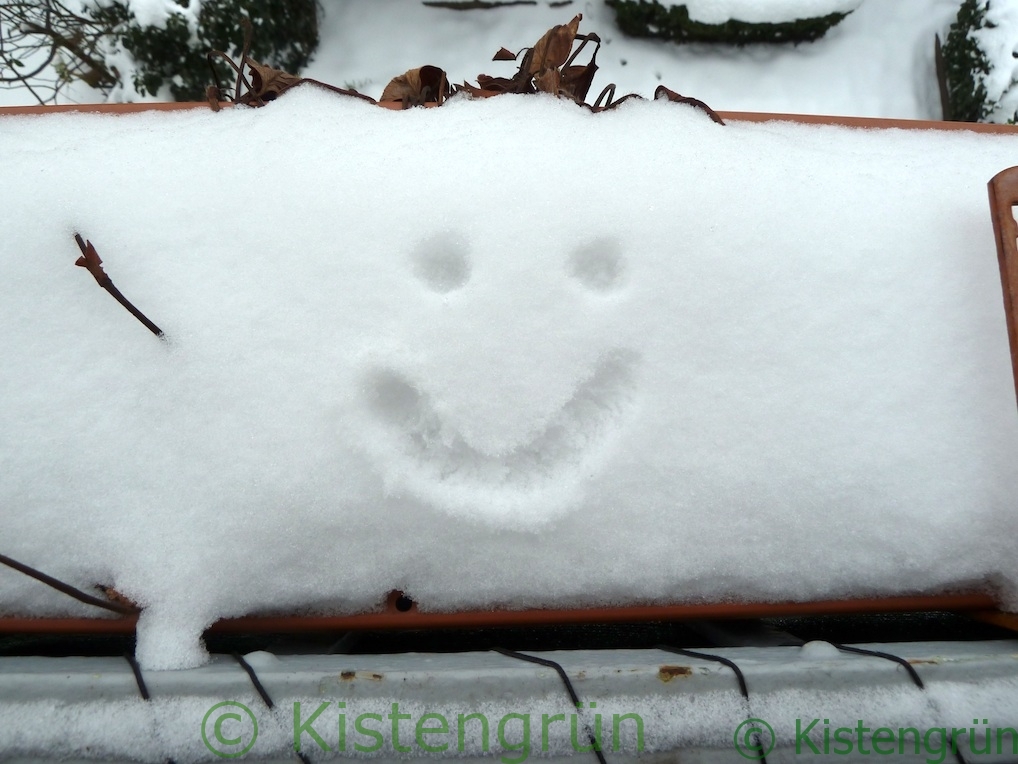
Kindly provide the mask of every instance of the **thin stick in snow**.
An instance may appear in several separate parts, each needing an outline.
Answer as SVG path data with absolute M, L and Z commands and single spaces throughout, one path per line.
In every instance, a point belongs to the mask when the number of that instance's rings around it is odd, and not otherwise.
M 110 278 L 102 268 L 102 262 L 91 242 L 83 240 L 80 234 L 76 233 L 75 239 L 83 255 L 74 262 L 78 266 L 85 267 L 93 276 L 99 285 L 111 294 L 122 305 L 154 334 L 161 339 L 165 338 L 163 331 L 151 321 L 126 298 L 115 286 Z
M 84 603 L 92 605 L 118 613 L 132 615 L 138 613 L 140 609 L 135 606 L 118 602 L 103 600 L 93 596 L 25 564 L 0 553 L 0 564 L 4 565 L 20 572 Z

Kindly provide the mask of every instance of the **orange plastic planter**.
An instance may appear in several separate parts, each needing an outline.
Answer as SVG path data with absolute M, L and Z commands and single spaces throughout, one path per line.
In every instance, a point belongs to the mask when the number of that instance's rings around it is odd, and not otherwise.
M 998 623 L 1006 614 L 997 613 L 993 595 L 977 592 L 801 602 L 761 603 L 714 603 L 596 608 L 426 612 L 393 591 L 380 611 L 342 616 L 249 616 L 220 620 L 209 629 L 209 634 L 334 632 L 364 630 L 466 628 L 690 620 L 945 611 L 964 612 Z M 1018 167 L 1000 173 L 990 183 L 990 198 L 999 255 L 1012 359 L 1018 395 L 1018 324 L 1014 313 L 1018 298 L 1018 226 L 1010 210 L 1018 201 Z M 874 129 L 966 130 L 971 132 L 1018 134 L 1018 126 L 811 115 L 718 112 L 726 122 L 786 121 Z M 133 634 L 137 616 L 88 618 L 48 618 L 0 617 L 0 633 L 39 634 Z M 120 114 L 147 111 L 172 111 L 210 107 L 207 103 L 142 103 L 87 105 L 0 107 L 0 117 L 68 112 Z M 384 102 L 377 105 L 394 110 L 403 108 L 399 102 Z M 1003 618 L 1012 629 L 1016 625 L 1011 618 Z
M 729 603 L 563 609 L 503 610 L 449 612 L 420 612 L 416 604 L 403 612 L 397 605 L 401 594 L 394 592 L 388 598 L 384 609 L 379 612 L 340 616 L 247 616 L 220 620 L 208 630 L 212 634 L 303 633 L 407 629 L 451 629 L 703 620 L 746 619 L 773 617 L 922 612 L 934 611 L 971 612 L 992 610 L 997 606 L 992 595 L 978 593 L 773 603 Z M 83 634 L 124 635 L 134 633 L 138 616 L 115 618 L 40 618 L 10 617 L 0 618 L 0 634 Z
M 1016 388 L 1016 395 L 1018 395 L 1018 319 L 1014 313 L 1018 304 L 1018 224 L 1015 219 L 1013 209 L 1018 203 L 1018 167 L 1012 167 L 997 174 L 988 184 L 992 217 L 1000 268 L 1012 363 Z

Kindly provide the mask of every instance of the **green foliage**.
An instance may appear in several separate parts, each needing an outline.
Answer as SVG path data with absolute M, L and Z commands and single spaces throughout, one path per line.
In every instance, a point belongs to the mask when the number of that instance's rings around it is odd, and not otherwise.
M 692 20 L 686 5 L 663 6 L 654 0 L 605 0 L 616 12 L 617 24 L 622 31 L 632 36 L 655 37 L 678 42 L 697 42 L 720 43 L 740 46 L 753 43 L 790 43 L 808 42 L 818 39 L 848 15 L 843 13 L 834 13 L 821 17 L 776 23 L 754 23 L 732 20 L 719 24 L 708 24 Z
M 948 102 L 945 117 L 950 120 L 977 122 L 988 116 L 994 105 L 988 102 L 988 96 L 981 78 L 990 73 L 990 62 L 971 33 L 986 26 L 987 3 L 983 0 L 964 0 L 942 48 L 943 63 L 947 81 Z
M 166 84 L 177 101 L 204 100 L 206 86 L 211 84 L 211 73 L 205 55 L 213 49 L 239 54 L 243 44 L 242 17 L 248 17 L 254 27 L 250 56 L 261 63 L 295 74 L 307 65 L 319 41 L 317 0 L 203 0 L 196 29 L 192 29 L 186 13 L 170 14 L 164 28 L 139 25 L 124 2 L 118 1 L 98 11 L 113 28 L 119 43 L 135 59 L 134 87 L 142 94 L 154 95 Z M 222 83 L 231 83 L 236 75 L 220 62 L 217 66 Z

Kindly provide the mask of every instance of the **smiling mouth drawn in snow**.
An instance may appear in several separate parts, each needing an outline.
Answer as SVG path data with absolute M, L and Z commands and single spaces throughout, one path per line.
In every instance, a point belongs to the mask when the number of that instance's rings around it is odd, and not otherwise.
M 384 364 L 369 365 L 361 379 L 362 400 L 379 437 L 369 447 L 391 495 L 407 493 L 439 509 L 486 520 L 547 520 L 580 503 L 582 482 L 593 474 L 634 395 L 638 353 L 618 346 L 602 353 L 572 390 L 564 404 L 523 437 L 496 447 L 471 442 L 470 436 L 442 414 L 442 408 L 406 369 Z M 414 254 L 414 273 L 428 289 L 442 294 L 463 287 L 471 273 L 468 247 L 462 238 L 445 236 L 428 240 Z M 617 240 L 600 238 L 574 251 L 567 264 L 568 274 L 582 288 L 600 296 L 613 291 L 624 281 L 625 263 Z
M 547 518 L 563 510 L 573 497 L 578 483 L 587 476 L 600 448 L 611 435 L 633 396 L 637 353 L 623 349 L 613 349 L 599 360 L 590 375 L 576 386 L 570 398 L 533 437 L 501 454 L 490 454 L 472 445 L 465 436 L 438 413 L 429 396 L 407 376 L 393 369 L 379 368 L 368 373 L 364 389 L 368 408 L 387 433 L 389 444 L 403 462 L 396 470 L 387 470 L 389 479 L 415 495 L 443 509 L 495 518 L 512 514 L 518 518 Z

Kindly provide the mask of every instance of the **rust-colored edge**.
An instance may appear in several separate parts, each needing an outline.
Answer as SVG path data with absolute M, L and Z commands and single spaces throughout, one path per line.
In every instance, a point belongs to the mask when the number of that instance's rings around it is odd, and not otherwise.
M 861 117 L 774 113 L 740 112 L 717 112 L 721 117 L 728 121 L 757 122 L 784 121 L 806 124 L 829 125 L 871 129 L 890 129 L 960 131 L 993 134 L 1018 134 L 1018 126 L 1014 125 L 947 121 L 915 120 Z
M 786 121 L 804 124 L 820 124 L 872 129 L 921 129 L 953 131 L 958 130 L 980 133 L 1005 134 L 1018 134 L 1018 126 L 1010 125 L 958 122 L 801 114 L 721 111 L 719 115 L 727 121 L 748 122 Z M 175 111 L 210 108 L 207 102 L 143 102 L 122 104 L 70 104 L 51 106 L 28 106 L 0 107 L 0 117 L 20 115 L 40 115 L 71 112 L 109 114 L 120 114 L 150 111 Z M 403 109 L 402 102 L 378 102 L 377 106 L 398 111 Z M 222 107 L 234 106 L 229 103 L 221 103 Z
M 119 114 L 152 111 L 181 111 L 199 108 L 211 109 L 207 102 L 143 102 L 139 103 L 103 104 L 66 104 L 46 106 L 37 105 L 29 106 L 0 107 L 0 116 L 29 115 L 41 115 L 72 112 L 110 114 Z M 224 103 L 220 106 L 232 106 L 232 104 Z
M 1016 318 L 1016 305 L 1018 305 L 1018 224 L 1015 220 L 1013 207 L 1018 204 L 1018 167 L 1012 167 L 999 173 L 989 181 L 988 188 L 993 226 L 996 242 L 1000 271 L 1016 395 L 1018 397 L 1018 318 Z
M 420 612 L 415 605 L 405 613 L 396 609 L 394 592 L 382 611 L 342 616 L 246 616 L 218 621 L 207 631 L 211 634 L 297 633 L 408 629 L 450 629 L 693 620 L 746 619 L 777 617 L 944 611 L 949 612 L 989 611 L 997 607 L 993 596 L 983 593 L 902 596 L 878 598 L 771 603 L 716 603 L 596 608 L 467 611 L 459 612 Z M 42 618 L 0 617 L 0 633 L 37 634 L 85 634 L 128 635 L 135 631 L 137 615 L 121 618 Z
M 360 630 L 466 628 L 651 621 L 754 618 L 788 616 L 937 611 L 995 611 L 996 601 L 991 595 L 977 593 L 775 603 L 724 603 L 598 608 L 471 611 L 436 613 L 418 611 L 416 604 L 407 612 L 398 611 L 391 595 L 383 611 L 345 616 L 249 616 L 221 620 L 208 629 L 211 634 L 310 632 Z M 718 112 L 727 121 L 757 122 L 782 121 L 873 129 L 895 129 L 961 130 L 978 133 L 1017 134 L 1017 126 L 991 124 L 814 115 L 740 112 Z M 137 615 L 123 618 L 46 618 L 0 617 L 0 633 L 95 634 L 132 634 L 137 626 Z M 209 108 L 207 103 L 174 103 L 151 103 L 0 107 L 0 117 L 73 112 L 115 114 Z M 1018 391 L 1018 348 L 1013 307 L 1018 298 L 1018 255 L 1013 253 L 1015 236 L 1011 236 L 1012 255 L 1000 254 L 1010 341 Z M 403 104 L 383 101 L 377 105 L 399 111 Z M 1007 171 L 990 181 L 991 204 L 997 209 L 993 183 Z M 993 215 L 999 250 L 1001 244 L 998 217 Z

